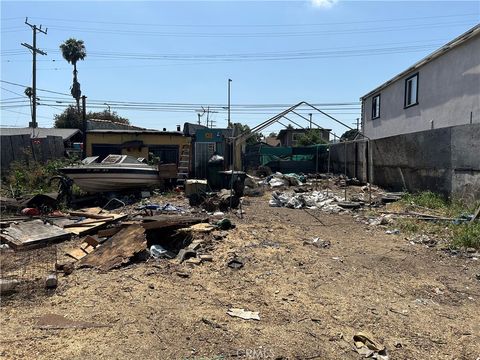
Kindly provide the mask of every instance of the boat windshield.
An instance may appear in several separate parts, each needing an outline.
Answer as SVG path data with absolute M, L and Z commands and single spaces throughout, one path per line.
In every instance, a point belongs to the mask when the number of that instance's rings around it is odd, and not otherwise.
M 101 163 L 104 164 L 122 164 L 120 163 L 129 164 L 139 164 L 140 162 L 135 157 L 127 155 L 123 155 L 111 154 L 106 157 Z

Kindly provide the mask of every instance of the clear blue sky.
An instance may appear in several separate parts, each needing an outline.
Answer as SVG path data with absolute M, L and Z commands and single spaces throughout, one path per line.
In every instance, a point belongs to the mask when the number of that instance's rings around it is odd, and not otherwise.
M 24 22 L 26 16 L 30 23 L 48 27 L 48 35 L 38 34 L 37 47 L 46 51 L 48 56 L 38 56 L 37 88 L 68 95 L 39 91 L 38 119 L 40 126 L 52 126 L 54 114 L 62 111 L 65 104 L 74 103 L 68 94 L 72 80 L 72 66 L 62 59 L 58 46 L 69 37 L 85 40 L 87 59 L 78 63 L 79 79 L 90 110 L 99 111 L 107 108 L 106 104 L 136 125 L 150 128 L 174 130 L 176 124 L 198 121 L 195 109 L 210 106 L 218 112 L 210 115 L 219 127 L 226 127 L 227 81 L 231 77 L 232 121 L 254 126 L 284 109 L 302 100 L 317 104 L 349 104 L 345 105 L 319 105 L 321 109 L 351 126 L 360 115 L 358 98 L 479 22 L 480 16 L 480 2 L 417 1 L 341 1 L 327 0 L 279 2 L 265 1 L 240 2 L 226 1 L 163 2 L 159 1 L 81 1 L 1 1 L 1 80 L 23 85 L 31 85 L 31 53 L 19 44 L 32 42 L 32 31 Z M 30 120 L 30 110 L 25 97 L 21 98 L 23 87 L 1 82 L 1 126 L 26 126 Z M 313 114 L 314 122 L 341 135 L 346 129 L 321 115 Z M 282 126 L 276 125 L 263 132 L 278 131 Z M 306 126 L 304 121 L 292 115 L 292 120 Z

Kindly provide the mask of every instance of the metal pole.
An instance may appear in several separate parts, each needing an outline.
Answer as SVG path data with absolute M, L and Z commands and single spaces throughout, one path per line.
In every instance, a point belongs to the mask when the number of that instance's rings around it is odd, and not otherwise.
M 312 128 L 312 113 L 309 113 L 309 124 L 311 130 Z
M 82 108 L 83 106 L 82 113 L 82 119 L 83 137 L 84 141 L 83 142 L 82 157 L 83 159 L 86 158 L 87 137 L 87 130 L 86 111 L 86 97 L 84 94 L 82 97 Z
M 345 173 L 345 196 L 344 194 L 345 199 L 343 200 L 347 201 L 347 143 L 345 140 L 344 145 L 345 143 L 344 149 L 345 155 L 344 157 L 345 165 L 344 169 Z
M 231 125 L 231 117 L 230 112 L 231 108 L 230 95 L 230 85 L 232 81 L 231 79 L 228 79 L 228 127 L 232 126 Z

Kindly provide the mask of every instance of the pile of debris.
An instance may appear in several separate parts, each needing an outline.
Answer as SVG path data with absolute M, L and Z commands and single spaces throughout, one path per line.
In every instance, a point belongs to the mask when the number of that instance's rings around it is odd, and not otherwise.
M 341 203 L 342 199 L 331 192 L 323 191 L 315 191 L 302 193 L 290 192 L 283 192 L 276 191 L 272 192 L 272 198 L 269 202 L 269 205 L 273 207 L 285 207 L 295 209 L 307 208 L 310 209 L 321 209 L 325 211 L 337 213 L 344 209 L 338 204 Z
M 57 273 L 62 272 L 67 275 L 79 268 L 94 268 L 104 271 L 108 271 L 136 261 L 146 261 L 150 259 L 174 259 L 178 264 L 185 262 L 197 265 L 213 259 L 208 253 L 212 248 L 212 240 L 224 238 L 223 231 L 236 227 L 226 218 L 210 217 L 200 212 L 193 215 L 172 204 L 162 205 L 153 204 L 137 207 L 137 213 L 115 213 L 99 208 L 87 208 L 76 211 L 31 217 L 19 216 L 3 219 L 0 240 L 2 244 L 0 251 L 0 280 L 12 278 L 17 283 L 32 279 L 20 279 L 16 274 L 23 273 L 22 269 L 6 269 L 3 261 L 9 256 L 20 254 L 30 262 L 36 263 L 36 258 L 28 255 L 40 248 L 54 250 L 50 259 L 54 260 L 42 269 L 43 275 L 35 274 L 36 278 L 46 278 L 51 288 L 52 276 L 57 282 Z M 56 244 L 72 239 L 76 237 L 75 244 L 71 242 L 60 247 Z M 223 232 L 221 236 L 206 236 L 216 230 Z M 57 248 L 61 248 L 62 254 L 57 254 Z

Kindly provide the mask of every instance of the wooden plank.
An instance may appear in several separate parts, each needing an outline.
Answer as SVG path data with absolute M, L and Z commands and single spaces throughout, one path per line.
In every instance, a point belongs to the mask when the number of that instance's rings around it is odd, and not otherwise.
M 147 230 L 161 229 L 170 228 L 181 228 L 190 226 L 199 223 L 208 222 L 208 218 L 201 218 L 178 216 L 165 216 L 165 218 L 155 217 L 150 217 L 159 219 L 157 220 L 145 222 L 141 225 Z
M 79 248 L 75 248 L 66 252 L 66 256 L 67 255 L 77 260 L 79 260 L 86 256 L 87 254 L 83 249 Z
M 97 234 L 99 238 L 102 237 L 109 237 L 114 235 L 119 232 L 122 228 L 122 226 L 119 226 L 115 227 L 102 230 L 99 230 Z
M 87 224 L 84 226 L 81 225 L 76 227 L 70 227 L 69 226 L 68 231 L 74 234 L 81 236 L 93 233 L 95 233 L 107 225 L 116 221 L 121 220 L 127 217 L 127 214 L 112 214 L 113 218 L 114 219 L 106 219 L 102 221 L 95 223 Z M 84 220 L 87 221 L 89 220 Z
M 60 241 L 70 239 L 71 234 L 56 226 L 46 223 L 41 220 L 33 220 L 11 225 L 10 227 L 2 230 L 2 237 L 7 244 L 11 245 L 14 249 L 19 248 L 28 247 L 36 245 L 41 245 L 46 243 Z
M 106 271 L 120 266 L 129 262 L 131 258 L 140 252 L 146 249 L 147 243 L 145 233 L 145 229 L 140 225 L 131 225 L 113 236 L 109 239 L 100 247 L 79 261 L 76 267 L 94 267 Z
M 104 222 L 107 220 L 113 220 L 114 218 L 114 216 L 109 216 L 108 218 L 100 219 L 86 220 L 69 224 L 64 225 L 63 228 L 82 227 L 88 226 L 92 224 L 101 223 L 99 222 Z
M 86 217 L 94 219 L 108 219 L 112 217 L 112 215 L 102 215 L 91 213 L 84 212 L 80 211 L 71 211 L 68 213 L 72 216 L 75 216 Z

